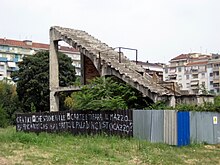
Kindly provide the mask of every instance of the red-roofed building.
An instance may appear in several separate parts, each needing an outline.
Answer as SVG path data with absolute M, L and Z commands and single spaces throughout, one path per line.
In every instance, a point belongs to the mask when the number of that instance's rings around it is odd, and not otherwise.
M 163 73 L 164 81 L 170 82 L 175 82 L 179 84 L 181 90 L 186 92 L 190 94 L 207 94 L 208 92 L 219 93 L 219 74 L 220 60 L 219 55 L 194 53 L 191 53 L 187 54 L 182 54 L 170 60 L 170 64 L 164 66 Z M 214 82 L 214 78 L 216 81 Z M 216 82 L 218 83 L 216 84 L 214 83 Z M 215 78 L 214 77 L 215 74 Z
M 3 78 L 10 79 L 10 76 L 13 71 L 18 69 L 17 64 L 20 60 L 21 62 L 23 58 L 25 56 L 33 55 L 37 52 L 41 50 L 49 50 L 49 44 L 38 43 L 27 40 L 22 41 L 9 39 L 4 38 L 0 38 L 0 80 L 5 79 Z M 59 46 L 59 51 L 69 56 L 73 61 L 73 65 L 75 66 L 77 75 L 80 75 L 80 53 L 75 49 L 71 47 L 63 46 Z

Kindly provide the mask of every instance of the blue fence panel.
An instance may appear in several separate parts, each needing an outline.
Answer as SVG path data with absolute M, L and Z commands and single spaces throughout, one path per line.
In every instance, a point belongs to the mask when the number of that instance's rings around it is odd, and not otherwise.
M 190 143 L 190 123 L 189 112 L 178 112 L 177 115 L 177 145 L 180 146 L 189 145 Z

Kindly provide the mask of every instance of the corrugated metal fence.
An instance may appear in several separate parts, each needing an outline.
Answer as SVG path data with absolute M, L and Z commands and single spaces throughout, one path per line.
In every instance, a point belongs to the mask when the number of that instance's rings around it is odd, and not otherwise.
M 214 112 L 190 112 L 190 133 L 191 141 L 194 142 L 199 143 L 204 142 L 210 144 L 215 144 L 220 143 L 220 125 L 219 121 L 220 117 L 220 113 Z
M 182 146 L 190 144 L 192 142 L 214 144 L 220 143 L 220 125 L 219 121 L 220 117 L 220 113 L 212 112 L 192 112 L 169 110 L 130 110 L 126 111 L 69 111 L 61 112 L 41 113 L 21 114 L 17 114 L 16 119 L 16 131 L 35 132 L 58 132 L 67 131 L 76 134 L 94 134 L 104 132 L 111 135 L 130 136 L 140 139 L 147 140 L 151 142 L 160 142 L 172 145 Z
M 219 121 L 220 117 L 220 113 L 214 112 L 189 112 L 185 111 L 165 110 L 133 110 L 133 136 L 139 139 L 143 139 L 147 140 L 151 142 L 162 142 L 167 144 L 180 146 L 187 145 L 191 143 L 202 143 L 215 144 L 220 143 L 220 123 Z
M 176 145 L 180 146 L 189 144 L 189 134 L 189 112 L 181 112 L 170 110 L 134 110 L 133 113 L 133 136 L 140 139 L 144 139 L 149 141 L 152 142 L 159 142 L 166 143 L 172 145 Z

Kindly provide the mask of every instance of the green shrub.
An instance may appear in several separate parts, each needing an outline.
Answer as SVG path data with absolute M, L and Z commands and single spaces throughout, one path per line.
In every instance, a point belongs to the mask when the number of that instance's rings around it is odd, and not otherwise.
M 138 101 L 140 98 L 140 94 L 134 89 L 130 86 L 121 82 L 116 79 L 110 77 L 106 78 L 100 77 L 102 78 L 96 78 L 89 82 L 91 83 L 82 87 L 81 91 L 72 93 L 71 97 L 67 97 L 65 101 L 64 102 L 67 107 L 74 110 L 80 109 L 83 110 L 112 110 L 123 109 L 121 110 L 128 109 L 133 109 L 139 106 L 139 102 Z
M 146 108 L 147 109 L 165 110 L 164 109 L 170 110 L 168 109 L 172 110 L 173 109 L 181 111 L 201 111 L 216 112 L 220 112 L 220 96 L 216 96 L 214 99 L 214 103 L 208 102 L 204 102 L 204 103 L 200 105 L 192 104 L 179 104 L 174 107 L 170 107 L 165 104 L 165 102 L 161 101 L 159 101 Z
M 7 127 L 9 123 L 8 120 L 8 116 L 5 110 L 1 104 L 0 107 L 0 127 L 5 128 Z

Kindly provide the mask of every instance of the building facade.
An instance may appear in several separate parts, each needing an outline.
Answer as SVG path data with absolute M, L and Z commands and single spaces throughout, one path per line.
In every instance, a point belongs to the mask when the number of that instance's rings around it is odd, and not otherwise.
M 135 64 L 139 65 L 145 69 L 145 72 L 149 74 L 150 76 L 155 77 L 158 79 L 158 82 L 163 81 L 163 65 L 165 64 L 157 63 L 151 63 L 147 61 L 148 62 L 136 61 L 138 62 L 134 61 L 132 62 L 137 63 Z
M 176 82 L 179 86 L 181 91 L 185 92 L 189 94 L 202 94 L 215 93 L 219 93 L 219 73 L 220 59 L 218 54 L 205 54 L 195 53 L 192 53 L 188 54 L 182 54 L 170 60 L 169 65 L 165 65 L 163 71 L 164 77 L 164 81 L 169 82 Z
M 18 70 L 18 62 L 22 61 L 23 57 L 33 55 L 39 51 L 44 50 L 49 50 L 49 44 L 38 43 L 27 40 L 21 41 L 17 40 L 13 40 L 4 38 L 0 38 L 0 80 L 6 79 L 9 80 L 11 79 L 11 73 L 16 70 Z M 74 65 L 76 70 L 76 75 L 80 76 L 81 75 L 80 62 L 80 53 L 75 49 L 71 47 L 63 46 L 59 46 L 59 51 L 65 54 L 72 59 Z

